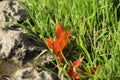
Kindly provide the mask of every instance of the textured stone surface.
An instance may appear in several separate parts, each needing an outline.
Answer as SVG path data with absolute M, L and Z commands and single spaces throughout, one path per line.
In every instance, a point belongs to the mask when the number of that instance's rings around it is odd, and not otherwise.
M 0 29 L 0 57 L 1 59 L 9 57 L 13 57 L 14 56 L 18 59 L 19 59 L 25 56 L 25 52 L 26 53 L 34 54 L 34 52 L 39 52 L 43 49 L 41 48 L 43 47 L 37 46 L 36 45 L 31 42 L 33 41 L 30 41 L 28 37 L 21 31 L 16 29 L 15 31 L 15 29 L 13 30 L 7 29 L 9 30 Z
M 15 70 L 17 71 L 15 72 L 10 74 L 12 75 L 1 75 L 0 80 L 42 80 L 42 79 L 39 75 L 39 74 L 35 69 L 31 68 L 26 68 L 22 69 Z
M 42 79 L 39 75 L 39 74 L 35 69 L 31 68 L 23 68 L 25 69 L 20 69 L 16 71 L 13 77 L 13 79 L 18 80 L 42 80 Z
M 12 80 L 13 77 L 13 80 L 25 80 L 22 78 L 26 78 L 26 74 L 28 77 L 29 75 L 32 76 L 36 76 L 34 77 L 29 77 L 29 79 L 27 80 L 40 80 L 42 77 L 39 76 L 41 78 L 37 79 L 38 77 L 39 73 L 35 70 L 34 66 L 35 66 L 37 65 L 33 63 L 35 63 L 42 65 L 46 63 L 48 63 L 48 62 L 53 60 L 53 58 L 48 52 L 46 48 L 41 45 L 41 44 L 34 41 L 30 39 L 29 38 L 29 37 L 24 34 L 22 29 L 20 28 L 16 28 L 18 29 L 6 29 L 8 30 L 4 29 L 0 29 L 0 60 L 2 60 L 2 62 L 0 64 L 0 75 L 9 77 L 10 75 L 10 80 Z M 35 58 L 38 57 L 35 61 L 36 62 L 34 62 L 34 58 Z M 30 73 L 32 73 L 28 75 L 27 72 L 24 71 L 27 70 L 29 74 Z M 28 70 L 28 68 L 34 69 L 32 70 Z M 47 76 L 46 77 L 46 78 L 50 76 L 53 76 L 51 75 Z M 11 73 L 15 73 L 16 74 L 11 74 Z M 4 78 L 6 77 L 2 77 L 1 79 Z M 12 61 L 8 61 L 10 60 L 12 59 Z M 19 71 L 19 75 L 18 73 Z M 51 78 L 50 80 L 52 80 Z M 41 56 L 38 56 L 39 55 Z M 20 72 L 21 71 L 23 72 Z M 19 77 L 16 77 L 17 76 Z M 34 78 L 36 79 L 33 79 Z
M 47 65 L 47 68 L 50 69 L 54 67 L 55 66 L 51 66 L 51 63 L 48 62 L 55 60 L 53 58 L 47 49 L 42 43 L 34 41 L 28 37 L 25 33 L 25 32 L 22 28 L 18 28 L 18 26 L 13 25 L 17 22 L 20 23 L 24 21 L 29 17 L 24 9 L 17 1 L 3 0 L 4 1 L 0 1 L 0 80 L 46 80 L 60 80 L 58 77 L 52 74 L 48 71 L 46 71 L 41 68 L 40 67 L 38 71 L 37 65 Z M 11 26 L 15 26 L 17 28 L 15 28 Z
M 6 1 L 1 1 L 0 4 L 0 25 L 1 23 L 0 27 L 11 26 L 12 26 L 17 22 L 22 22 L 28 18 L 28 16 L 25 10 L 20 4 L 20 3 L 16 1 L 4 0 Z

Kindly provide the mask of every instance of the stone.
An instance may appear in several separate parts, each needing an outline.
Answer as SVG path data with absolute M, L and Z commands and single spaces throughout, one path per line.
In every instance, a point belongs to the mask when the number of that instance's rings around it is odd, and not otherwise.
M 42 80 L 42 79 L 39 75 L 39 74 L 35 69 L 31 68 L 23 68 L 25 69 L 21 69 L 17 71 L 16 72 L 13 77 L 15 80 Z
M 49 52 L 46 46 L 41 42 L 39 42 L 35 41 L 26 35 L 26 34 L 25 30 L 15 25 L 17 23 L 21 23 L 25 21 L 28 17 L 28 15 L 24 8 L 21 6 L 19 2 L 10 0 L 2 0 L 4 1 L 0 1 L 0 80 L 45 80 L 43 79 L 52 80 L 60 80 L 58 77 L 58 76 L 52 74 L 48 71 L 41 69 L 43 68 L 38 68 L 41 70 L 39 71 L 37 66 L 38 64 L 41 66 L 47 65 L 48 70 L 49 69 L 53 68 L 49 62 L 54 61 L 53 57 L 52 56 Z M 11 27 L 14 26 L 16 27 Z M 65 78 L 64 80 L 66 80 Z
M 47 72 L 49 71 L 42 70 L 39 74 L 42 79 L 47 80 L 45 79 L 50 80 L 55 80 L 54 78 L 51 73 Z M 57 80 L 59 80 L 59 78 L 56 79 Z
M 42 80 L 42 79 L 39 75 L 39 74 L 35 69 L 31 68 L 22 68 L 15 71 L 17 72 L 14 73 L 10 73 L 13 75 L 0 75 L 0 80 Z
M 7 58 L 12 59 L 10 58 L 15 58 L 17 60 L 23 60 L 23 63 L 27 63 L 26 62 L 31 60 L 39 54 L 46 49 L 46 51 L 43 53 L 42 54 L 44 55 L 40 56 L 39 60 L 44 60 L 40 62 L 42 63 L 40 64 L 44 64 L 43 61 L 45 62 L 46 61 L 51 60 L 53 59 L 51 55 L 48 52 L 46 48 L 41 44 L 43 43 L 38 43 L 29 38 L 23 31 L 20 27 L 19 29 L 11 29 L 3 30 L 5 29 L 0 29 L 0 58 L 1 60 Z
M 40 65 L 43 65 L 49 63 L 49 62 L 54 60 L 53 58 L 48 51 L 46 47 L 41 44 L 43 43 L 37 42 L 36 42 L 30 39 L 24 32 L 21 28 L 14 29 L 10 29 L 11 28 L 7 29 L 0 29 L 0 61 L 1 59 L 0 68 L 0 74 L 1 80 L 5 78 L 5 79 L 14 80 L 41 80 L 43 77 L 40 75 L 42 75 L 44 70 L 43 71 L 38 73 L 35 67 L 36 66 L 35 62 L 36 63 Z M 55 80 L 51 78 L 54 76 L 52 74 L 48 74 L 48 72 L 45 72 L 44 75 L 47 75 L 44 78 L 46 77 L 47 78 L 50 80 Z M 28 79 L 28 76 L 32 76 L 34 77 L 29 77 Z M 13 74 L 10 73 L 12 72 Z M 18 73 L 19 71 L 19 75 Z M 31 74 L 28 74 L 29 73 Z
M 27 19 L 28 17 L 28 15 L 25 9 L 21 6 L 19 2 L 15 1 L 6 0 L 2 1 L 0 3 L 0 25 L 1 23 L 0 27 L 7 27 L 5 26 L 9 27 L 12 26 L 16 23 L 18 22 L 21 23 Z

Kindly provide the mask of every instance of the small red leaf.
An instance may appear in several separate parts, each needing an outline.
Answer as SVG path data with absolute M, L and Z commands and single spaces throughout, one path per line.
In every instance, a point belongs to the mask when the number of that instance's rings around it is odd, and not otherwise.
M 101 68 L 100 64 L 99 66 L 92 68 L 90 68 L 92 74 L 95 74 L 96 71 Z
M 62 38 L 60 37 L 64 36 L 65 32 L 66 32 L 63 26 L 59 23 L 57 23 L 56 26 L 55 34 L 57 38 Z
M 99 66 L 91 68 L 90 69 L 91 73 L 94 74 L 95 74 L 96 70 L 100 69 L 101 68 L 100 64 Z M 84 68 L 82 71 L 84 75 L 87 75 L 87 72 Z
M 61 63 L 63 59 L 63 57 L 61 53 L 66 46 L 67 46 L 69 37 L 70 36 L 70 32 L 66 32 L 66 31 L 63 26 L 59 23 L 57 23 L 56 25 L 55 36 L 56 34 L 56 39 L 54 40 L 51 38 L 46 38 L 46 41 L 48 45 L 48 47 L 52 49 L 55 54 L 59 57 Z
M 47 38 L 45 39 L 47 43 L 47 44 L 49 47 L 49 48 L 53 49 L 53 45 L 54 43 L 52 38 Z
M 95 74 L 96 71 L 101 68 L 100 64 L 99 66 L 91 68 L 90 69 L 91 73 L 94 74 Z M 87 72 L 84 68 L 83 70 L 81 70 L 84 75 L 87 76 Z M 86 80 L 89 80 L 91 78 L 87 77 L 86 76 Z
M 60 23 L 57 23 L 56 26 L 55 34 L 57 39 L 59 39 L 60 47 L 61 51 L 67 46 L 69 37 L 70 36 L 70 32 L 67 32 L 64 28 Z
M 80 66 L 83 59 L 84 59 L 84 55 L 83 57 L 73 62 L 74 67 L 79 67 Z
M 84 58 L 84 56 L 78 60 L 74 61 L 69 67 L 68 69 L 68 73 L 70 77 L 70 78 L 74 78 L 76 80 L 82 80 L 79 75 L 75 72 L 73 68 L 75 68 L 73 67 L 77 68 L 82 65 L 81 64 L 81 63 Z

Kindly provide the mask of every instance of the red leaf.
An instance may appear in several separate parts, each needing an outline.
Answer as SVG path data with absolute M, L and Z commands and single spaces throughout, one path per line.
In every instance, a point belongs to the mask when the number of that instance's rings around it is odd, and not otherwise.
M 92 74 L 95 74 L 96 71 L 101 68 L 100 64 L 99 66 L 92 68 L 90 68 Z
M 59 23 L 57 23 L 56 26 L 55 34 L 57 38 L 61 38 L 66 32 L 66 31 L 63 26 Z
M 101 68 L 100 64 L 99 66 L 91 68 L 90 69 L 92 74 L 95 74 L 96 70 L 100 69 Z M 87 71 L 84 69 L 82 70 L 81 70 L 85 76 L 86 74 L 87 76 Z
M 63 26 L 59 23 L 57 23 L 56 25 L 55 36 L 56 34 L 56 39 L 54 40 L 51 38 L 46 38 L 46 41 L 48 45 L 48 47 L 52 49 L 55 54 L 59 57 L 61 63 L 63 59 L 63 57 L 61 53 L 66 46 L 67 46 L 69 37 L 70 36 L 70 32 L 66 32 L 66 31 Z
M 60 47 L 61 51 L 67 46 L 69 37 L 70 36 L 70 32 L 67 32 L 64 28 L 60 23 L 57 23 L 55 33 L 57 39 L 59 39 Z
M 95 74 L 96 71 L 101 68 L 100 64 L 99 66 L 91 68 L 90 69 L 92 74 Z M 83 70 L 81 70 L 84 75 L 87 76 L 87 72 L 84 68 Z M 87 77 L 86 80 L 89 80 L 89 77 Z
M 51 38 L 47 38 L 45 39 L 47 43 L 47 44 L 49 47 L 49 48 L 53 49 L 53 39 Z
M 78 60 L 74 61 L 69 67 L 68 69 L 68 73 L 70 77 L 70 78 L 74 78 L 76 80 L 82 80 L 79 75 L 75 72 L 73 68 L 75 68 L 73 67 L 77 68 L 82 65 L 81 64 L 81 63 L 84 58 L 84 56 Z
M 62 42 L 58 39 L 55 40 L 55 41 L 51 38 L 47 38 L 44 40 L 46 40 L 48 47 L 52 49 L 55 54 L 59 54 L 57 53 L 61 51 L 61 49 L 59 43 Z
M 59 48 L 59 44 L 56 42 L 61 42 L 59 40 L 53 41 L 53 39 L 51 38 L 46 38 L 46 41 L 49 47 L 49 48 L 53 49 L 53 52 L 59 57 L 59 61 L 62 63 L 63 58 L 60 50 L 62 49 Z M 57 43 L 57 44 L 56 45 L 56 43 Z

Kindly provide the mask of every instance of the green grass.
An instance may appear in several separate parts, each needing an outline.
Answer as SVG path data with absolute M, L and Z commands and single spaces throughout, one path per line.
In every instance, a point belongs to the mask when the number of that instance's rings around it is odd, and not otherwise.
M 58 21 L 62 24 L 63 24 L 66 30 L 71 30 L 71 35 L 69 41 L 68 48 L 63 51 L 65 56 L 67 60 L 68 61 L 64 67 L 60 66 L 59 67 L 58 75 L 60 78 L 61 74 L 67 76 L 68 76 L 67 72 L 67 68 L 73 60 L 75 60 L 83 56 L 85 56 L 85 58 L 82 64 L 82 67 L 88 70 L 88 72 L 91 67 L 95 67 L 101 64 L 101 68 L 93 75 L 89 73 L 90 74 L 88 74 L 91 80 L 119 80 L 120 78 L 120 22 L 117 13 L 117 7 L 119 7 L 119 5 L 113 6 L 114 4 L 114 0 L 22 0 L 22 2 L 27 11 L 30 16 L 30 20 L 25 21 L 30 25 L 25 26 L 26 29 L 29 35 L 36 40 L 43 40 L 46 38 L 51 37 L 55 37 L 54 32 L 56 24 Z

